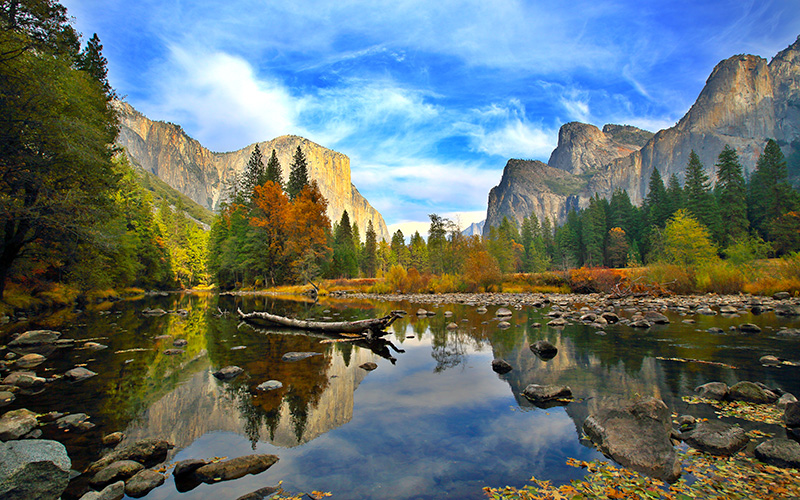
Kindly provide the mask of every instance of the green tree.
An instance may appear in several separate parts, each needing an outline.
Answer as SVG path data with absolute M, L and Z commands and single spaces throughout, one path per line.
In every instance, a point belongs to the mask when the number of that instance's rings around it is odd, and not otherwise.
M 736 150 L 727 145 L 720 154 L 716 165 L 717 169 L 716 195 L 720 218 L 721 245 L 725 247 L 734 241 L 744 238 L 747 234 L 749 223 L 747 218 L 746 187 L 742 168 Z
M 664 184 L 658 168 L 654 168 L 650 176 L 648 193 L 644 201 L 648 218 L 649 225 L 654 225 L 658 227 L 663 227 L 670 215 L 668 210 L 670 209 Z
M 283 178 L 282 169 L 279 161 L 276 155 L 276 151 L 277 150 L 273 149 L 270 157 L 267 164 L 265 176 L 267 180 L 274 182 L 283 188 Z
M 720 233 L 720 218 L 715 199 L 712 193 L 709 178 L 697 154 L 692 149 L 686 170 L 684 187 L 686 210 L 693 215 L 696 220 L 710 231 L 715 241 L 719 241 Z
M 663 234 L 664 255 L 669 262 L 682 266 L 692 267 L 717 259 L 716 249 L 711 240 L 710 232 L 693 215 L 686 211 L 680 209 L 670 219 L 666 225 Z
M 358 264 L 351 223 L 347 212 L 345 209 L 338 224 L 335 225 L 334 230 L 333 260 L 331 266 L 331 270 L 333 277 L 342 278 L 348 278 L 357 276 L 358 272 Z
M 554 263 L 563 270 L 573 268 L 579 265 L 581 261 L 580 248 L 581 248 L 580 235 L 580 220 L 578 214 L 575 210 L 570 210 L 568 214 L 566 223 L 557 229 L 555 234 L 554 253 Z
M 375 277 L 378 269 L 378 256 L 377 252 L 378 248 L 377 243 L 377 237 L 372 220 L 369 220 L 365 235 L 364 256 L 362 262 L 362 271 L 366 277 Z
M 444 273 L 445 267 L 447 238 L 448 220 L 436 214 L 429 214 L 430 223 L 427 242 L 430 265 L 432 273 L 439 275 Z
M 286 187 L 287 194 L 289 195 L 290 200 L 293 200 L 308 183 L 308 168 L 307 161 L 299 145 L 298 146 L 293 158 L 289 178 Z
M 409 250 L 406 245 L 404 235 L 399 228 L 393 235 L 390 245 L 391 252 L 389 265 L 398 265 L 404 268 L 409 267 Z
M 747 195 L 748 215 L 751 224 L 765 240 L 772 239 L 769 229 L 770 224 L 784 214 L 798 209 L 798 195 L 791 187 L 788 181 L 787 164 L 783 154 L 775 141 L 770 139 L 765 146 L 763 154 L 758 159 L 755 170 L 752 174 L 749 182 Z
M 113 207 L 111 195 L 120 179 L 112 163 L 113 143 L 117 133 L 116 117 L 101 86 L 85 72 L 73 68 L 78 56 L 77 38 L 66 17 L 66 9 L 53 2 L 42 1 L 31 4 L 19 2 L 7 3 L 0 11 L 0 44 L 3 48 L 0 55 L 0 194 L 0 296 L 2 298 L 7 277 L 19 258 L 36 259 L 72 247 L 92 248 L 101 235 L 99 222 L 108 219 Z M 79 262 L 74 253 L 69 262 Z
M 77 68 L 86 72 L 94 79 L 101 84 L 104 92 L 111 98 L 117 98 L 109 83 L 107 77 L 107 60 L 102 53 L 103 46 L 100 42 L 99 36 L 95 32 L 88 42 L 85 48 L 80 53 L 78 57 Z
M 254 148 L 242 174 L 240 182 L 241 184 L 240 189 L 246 200 L 251 201 L 255 187 L 261 185 L 267 180 L 263 162 L 263 157 L 258 144 L 255 144 Z
M 582 218 L 581 223 L 581 239 L 583 250 L 583 264 L 590 266 L 599 266 L 603 264 L 604 260 L 604 254 L 606 230 L 606 216 L 604 208 L 599 196 L 591 197 L 589 204 L 586 210 L 581 213 Z
M 666 190 L 666 196 L 669 207 L 669 217 L 678 210 L 685 208 L 684 192 L 681 186 L 677 175 L 674 172 L 669 178 Z
M 424 239 L 417 230 L 411 237 L 409 246 L 410 258 L 410 266 L 421 272 L 425 272 L 428 268 L 428 252 L 427 245 Z

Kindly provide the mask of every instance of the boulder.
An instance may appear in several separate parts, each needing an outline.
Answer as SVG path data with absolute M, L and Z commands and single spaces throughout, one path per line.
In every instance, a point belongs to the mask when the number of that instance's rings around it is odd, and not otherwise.
M 21 409 L 13 410 L 5 413 L 0 419 L 0 441 L 7 441 L 18 440 L 38 426 L 38 421 L 35 413 L 29 410 L 23 408 Z
M 774 466 L 786 468 L 796 468 L 800 469 L 800 443 L 786 438 L 774 438 L 763 442 L 754 449 L 755 456 L 761 461 Z
M 759 361 L 762 365 L 767 366 L 779 366 L 782 364 L 781 363 L 780 359 L 774 356 L 770 355 L 766 355 L 759 358 Z
M 783 393 L 780 397 L 776 403 L 776 407 L 785 409 L 790 403 L 794 403 L 798 401 L 794 395 L 790 393 Z
M 788 427 L 792 428 L 796 427 L 800 427 L 800 402 L 792 402 L 794 403 L 789 403 L 785 406 L 783 418 L 784 424 Z
M 79 500 L 120 500 L 124 497 L 125 491 L 125 485 L 123 481 L 118 481 L 108 485 L 100 491 L 90 491 L 84 494 Z
M 417 310 L 416 315 L 422 317 L 427 316 L 428 312 L 428 311 L 422 308 L 421 308 Z
M 560 318 L 555 318 L 547 323 L 548 326 L 555 327 L 564 327 L 567 323 L 568 322 L 564 319 L 559 317 Z
M 125 484 L 125 494 L 134 498 L 139 498 L 145 496 L 152 490 L 165 482 L 165 476 L 153 470 L 146 469 L 141 471 L 129 479 Z
M 568 386 L 546 385 L 530 384 L 524 389 L 523 394 L 526 398 L 535 404 L 544 404 L 553 400 L 571 398 L 572 394 L 571 390 Z
M 93 423 L 89 422 L 90 416 L 84 413 L 79 413 L 75 414 L 70 414 L 62 417 L 56 420 L 56 424 L 59 429 L 65 429 L 73 431 L 86 431 L 96 426 Z
M 281 488 L 278 486 L 267 486 L 269 487 L 264 487 L 252 492 L 239 497 L 235 500 L 264 500 L 272 495 Z
M 741 381 L 729 388 L 728 397 L 732 400 L 750 402 L 760 404 L 770 404 L 775 402 L 779 397 L 771 391 L 766 390 L 752 382 L 746 381 Z
M 701 315 L 705 315 L 712 316 L 717 314 L 718 313 L 707 306 L 703 306 L 695 310 L 696 313 Z
M 32 368 L 38 366 L 46 360 L 46 357 L 40 354 L 34 353 L 30 353 L 22 356 L 18 359 L 16 359 L 15 364 L 17 367 L 24 368 Z
M 783 291 L 781 292 L 777 292 L 773 294 L 772 298 L 775 300 L 786 300 L 790 298 L 791 296 L 789 292 Z
M 778 337 L 779 336 L 786 337 L 796 337 L 800 336 L 800 329 L 794 328 L 783 328 L 777 332 Z
M 708 421 L 706 422 L 699 422 L 693 430 L 683 434 L 684 441 L 692 447 L 698 450 L 716 455 L 729 456 L 741 449 L 750 441 L 742 427 L 735 426 L 719 421 Z
M 706 330 L 708 333 L 717 334 L 723 334 L 724 332 L 724 330 L 718 327 L 711 327 Z
M 513 315 L 512 311 L 506 308 L 505 308 L 500 307 L 496 312 L 496 316 L 499 317 L 509 317 Z
M 599 410 L 584 421 L 583 430 L 598 447 L 603 454 L 611 458 L 623 466 L 656 478 L 672 482 L 680 476 L 681 469 L 680 462 L 670 439 L 671 427 L 669 408 L 661 400 L 650 397 L 634 401 L 616 400 L 607 400 L 602 402 Z
M 237 377 L 244 372 L 244 369 L 240 367 L 231 365 L 233 366 L 227 366 L 213 373 L 216 378 L 224 381 L 231 380 Z
M 174 445 L 164 440 L 154 439 L 146 439 L 131 444 L 120 449 L 118 449 L 101 458 L 89 466 L 87 473 L 93 474 L 114 462 L 122 460 L 132 460 L 141 463 L 146 467 L 150 467 L 160 463 L 166 459 L 168 452 Z
M 25 348 L 52 344 L 56 342 L 61 334 L 60 332 L 49 330 L 36 330 L 23 333 L 7 344 L 10 349 L 21 348 Z
M 614 324 L 618 322 L 619 322 L 619 317 L 616 313 L 610 312 L 603 312 L 601 316 L 610 324 Z
M 122 460 L 113 463 L 97 472 L 90 480 L 90 484 L 94 487 L 104 487 L 109 484 L 122 480 L 125 481 L 144 469 L 144 466 L 138 462 L 130 460 Z
M 121 432 L 115 432 L 107 435 L 103 437 L 101 441 L 103 445 L 112 447 L 117 445 L 124 439 L 125 435 Z
M 278 457 L 274 455 L 262 454 L 254 454 L 235 458 L 205 465 L 197 469 L 194 473 L 194 478 L 200 481 L 207 483 L 237 479 L 248 474 L 257 474 L 262 472 L 270 467 L 278 461 Z
M 507 329 L 511 327 L 511 324 L 507 321 L 499 321 L 498 324 L 498 328 L 503 329 Z
M 8 405 L 13 402 L 16 398 L 16 397 L 12 392 L 8 391 L 0 391 L 0 407 L 3 407 Z
M 371 371 L 377 369 L 378 365 L 376 363 L 372 362 L 366 362 L 360 365 L 358 367 L 367 371 Z
M 727 384 L 720 382 L 710 382 L 694 388 L 700 398 L 711 399 L 720 401 L 727 398 L 729 390 Z
M 209 463 L 209 461 L 202 459 L 188 459 L 177 462 L 173 470 L 173 475 L 177 478 L 187 475 L 192 473 L 199 468 Z
M 34 391 L 44 388 L 47 381 L 43 378 L 36 375 L 36 373 L 29 371 L 14 371 L 3 379 L 3 384 L 19 387 L 20 389 Z
M 557 347 L 553 345 L 553 344 L 546 340 L 538 340 L 529 346 L 531 350 L 539 357 L 545 360 L 551 359 L 555 357 L 558 351 Z
M 268 380 L 258 385 L 255 389 L 262 391 L 267 391 L 276 390 L 282 388 L 283 384 L 279 381 L 275 380 Z
M 651 327 L 652 325 L 650 322 L 642 318 L 631 322 L 627 325 L 633 328 L 639 328 L 646 329 Z
M 800 316 L 800 305 L 790 304 L 779 304 L 775 306 L 775 314 L 781 316 L 788 316 L 792 317 L 795 316 Z
M 491 363 L 492 368 L 496 373 L 503 374 L 510 372 L 513 368 L 511 364 L 504 360 L 500 359 L 494 359 Z
M 454 322 L 450 322 L 446 325 L 446 329 L 449 330 L 454 330 L 458 329 L 458 324 Z
M 79 382 L 95 376 L 98 374 L 83 367 L 77 367 L 65 372 L 64 377 L 67 380 L 71 382 Z
M 184 347 L 188 345 L 188 341 L 184 339 L 175 339 L 173 342 L 173 346 L 178 347 Z
M 671 321 L 664 315 L 660 313 L 653 311 L 649 311 L 644 314 L 644 319 L 652 324 L 667 324 Z
M 4 500 L 55 500 L 59 498 L 68 485 L 71 463 L 65 447 L 59 442 L 47 440 L 26 440 L 0 443 L 0 497 Z

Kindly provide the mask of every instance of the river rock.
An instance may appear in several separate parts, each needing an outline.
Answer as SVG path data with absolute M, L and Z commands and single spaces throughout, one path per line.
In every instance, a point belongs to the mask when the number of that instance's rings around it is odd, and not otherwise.
M 498 317 L 509 317 L 513 315 L 512 311 L 506 308 L 501 307 L 496 311 L 495 315 Z
M 279 389 L 283 387 L 283 385 L 280 381 L 276 380 L 269 380 L 264 382 L 256 387 L 257 390 L 264 391 L 268 391 L 275 390 Z
M 0 419 L 0 441 L 5 441 L 18 440 L 38 426 L 38 421 L 35 413 L 25 408 L 18 409 L 6 412 Z
M 727 384 L 720 382 L 710 382 L 694 388 L 700 398 L 711 399 L 720 401 L 727 398 L 729 390 Z
M 746 381 L 741 381 L 729 388 L 728 397 L 732 400 L 750 402 L 760 404 L 771 404 L 778 400 L 778 396 L 771 391 L 765 389 L 752 382 Z
M 568 322 L 564 319 L 559 317 L 560 318 L 555 318 L 547 323 L 548 326 L 555 327 L 564 327 L 567 323 Z
M 720 306 L 719 311 L 722 314 L 726 314 L 730 315 L 738 313 L 738 309 L 736 307 L 729 305 L 724 305 Z
M 683 438 L 686 443 L 698 450 L 716 455 L 727 456 L 731 455 L 745 446 L 750 441 L 742 427 L 735 426 L 719 421 L 708 421 L 706 422 L 699 422 L 693 430 L 683 434 Z
M 500 359 L 494 359 L 491 363 L 492 368 L 496 373 L 503 374 L 510 372 L 513 368 L 511 364 L 504 360 Z
M 264 500 L 272 495 L 279 490 L 280 486 L 267 486 L 269 487 L 264 487 L 252 492 L 239 497 L 235 500 Z
M 450 322 L 446 325 L 446 329 L 449 330 L 454 330 L 458 329 L 458 324 L 454 322 Z
M 9 349 L 21 348 L 25 348 L 52 344 L 56 342 L 61 334 L 60 332 L 49 330 L 34 330 L 23 333 L 7 344 Z
M 763 442 L 754 449 L 755 456 L 761 461 L 774 466 L 786 468 L 800 468 L 800 444 L 793 440 L 782 438 L 774 438 Z
M 125 437 L 124 433 L 118 431 L 109 434 L 102 437 L 101 441 L 103 445 L 113 447 L 120 443 Z
M 696 314 L 712 316 L 717 314 L 718 313 L 707 306 L 703 306 L 695 310 Z
M 35 372 L 27 371 L 15 371 L 10 374 L 3 380 L 3 384 L 8 385 L 12 385 L 24 390 L 35 391 L 41 389 L 43 389 L 47 381 L 43 378 L 37 376 Z
M 503 329 L 507 329 L 511 327 L 511 324 L 507 321 L 499 321 L 498 324 L 498 328 Z
M 484 314 L 489 311 L 488 310 L 485 306 L 479 306 L 476 310 L 477 313 L 480 314 Z
M 421 308 L 417 310 L 416 315 L 421 317 L 423 316 L 427 316 L 428 312 L 428 311 L 422 308 Z
M 46 360 L 46 357 L 40 354 L 34 353 L 30 353 L 21 357 L 15 361 L 15 366 L 22 368 L 32 368 L 38 366 Z
M 783 420 L 786 427 L 800 427 L 800 402 L 795 402 L 787 404 L 784 410 Z
M 100 491 L 90 491 L 84 494 L 79 500 L 120 500 L 124 497 L 125 491 L 125 483 L 122 481 L 118 481 L 108 485 Z
M 109 484 L 120 480 L 125 481 L 144 469 L 144 466 L 138 462 L 130 460 L 122 460 L 113 463 L 97 472 L 90 480 L 90 484 L 94 487 L 101 488 Z
M 759 361 L 762 365 L 767 366 L 779 366 L 782 364 L 781 363 L 780 359 L 774 356 L 770 355 L 766 355 L 759 358 Z
M 262 472 L 270 467 L 278 461 L 278 457 L 274 455 L 260 454 L 254 454 L 235 458 L 219 462 L 208 464 L 197 469 L 194 474 L 194 478 L 205 483 L 210 483 L 218 481 L 225 481 L 239 478 L 249 474 L 257 474 Z
M 177 462 L 173 470 L 173 475 L 177 478 L 190 474 L 197 470 L 199 468 L 211 462 L 203 459 L 188 459 Z
M 627 325 L 633 328 L 639 328 L 646 329 L 651 327 L 652 326 L 650 322 L 645 319 L 641 318 L 631 322 Z
M 752 323 L 744 323 L 738 326 L 739 331 L 740 331 L 744 333 L 759 333 L 763 330 L 760 327 Z
M 184 347 L 188 345 L 188 341 L 184 339 L 175 339 L 173 342 L 173 346 L 178 347 Z
M 543 404 L 553 400 L 571 398 L 572 394 L 571 389 L 567 386 L 530 384 L 524 389 L 523 394 L 526 398 L 535 404 Z
M 708 333 L 717 334 L 723 334 L 724 332 L 725 331 L 721 328 L 717 327 L 711 327 L 706 330 Z
M 616 313 L 610 312 L 604 312 L 600 315 L 610 324 L 614 324 L 618 322 L 619 322 L 619 317 Z
M 358 367 L 367 371 L 371 371 L 377 369 L 378 365 L 376 363 L 372 362 L 366 362 L 360 365 Z
M 3 407 L 8 405 L 13 402 L 16 398 L 16 397 L 12 392 L 8 391 L 0 391 L 0 407 Z
M 154 439 L 146 439 L 131 444 L 120 449 L 114 451 L 91 464 L 87 470 L 87 473 L 93 474 L 114 462 L 122 460 L 132 460 L 141 463 L 146 467 L 150 467 L 158 464 L 162 462 L 166 459 L 168 452 L 174 445 L 164 440 Z
M 75 414 L 70 414 L 62 417 L 56 420 L 56 424 L 59 429 L 64 429 L 74 431 L 86 431 L 96 426 L 93 423 L 89 422 L 90 416 L 84 413 L 79 413 Z
M 141 311 L 142 315 L 149 316 L 161 316 L 167 314 L 167 311 L 164 310 L 159 308 L 152 309 L 150 308 L 146 308 Z
M 134 498 L 139 498 L 145 496 L 152 490 L 165 482 L 165 476 L 153 470 L 146 469 L 141 471 L 129 479 L 125 484 L 125 494 Z
M 213 374 L 217 379 L 225 381 L 231 380 L 237 377 L 243 373 L 245 369 L 234 365 L 230 365 L 232 366 L 227 366 L 213 373 Z
M 321 353 L 313 352 L 288 352 L 282 356 L 281 360 L 288 362 L 293 362 L 305 359 L 310 357 L 317 356 L 321 356 Z
M 781 316 L 800 316 L 800 305 L 790 304 L 779 304 L 775 306 L 775 314 Z
M 185 351 L 183 349 L 175 348 L 170 348 L 172 349 L 167 349 L 163 351 L 163 354 L 169 356 L 179 355 L 184 354 Z
M 783 291 L 781 292 L 777 292 L 773 294 L 772 298 L 775 300 L 786 300 L 790 298 L 791 296 L 789 292 Z
M 55 500 L 59 498 L 68 485 L 71 463 L 65 447 L 59 442 L 48 440 L 25 440 L 4 443 L 0 442 L 0 497 L 4 500 Z
M 71 382 L 79 382 L 95 376 L 98 374 L 83 367 L 77 367 L 67 371 L 64 375 L 65 379 Z
M 653 324 L 667 324 L 671 322 L 668 317 L 660 313 L 653 311 L 649 311 L 644 314 L 644 319 Z
M 794 395 L 790 393 L 783 393 L 780 397 L 776 403 L 776 407 L 785 409 L 790 403 L 794 403 L 798 401 Z
M 583 430 L 605 455 L 626 467 L 659 479 L 674 481 L 680 476 L 681 469 L 680 462 L 670 439 L 671 426 L 669 409 L 662 401 L 651 397 L 634 401 L 614 400 L 603 401 L 599 410 L 584 421 Z
M 542 359 L 547 360 L 551 359 L 555 357 L 558 351 L 557 347 L 553 345 L 553 344 L 546 340 L 538 340 L 529 346 L 531 350 L 535 354 Z
M 779 336 L 786 337 L 800 337 L 800 329 L 792 328 L 783 328 L 777 332 L 778 337 Z

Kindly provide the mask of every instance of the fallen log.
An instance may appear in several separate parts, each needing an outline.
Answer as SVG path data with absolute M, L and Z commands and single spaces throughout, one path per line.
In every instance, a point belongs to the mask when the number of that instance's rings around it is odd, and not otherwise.
M 257 312 L 245 313 L 238 309 L 238 314 L 242 320 L 250 322 L 264 321 L 289 328 L 323 332 L 335 334 L 349 333 L 354 334 L 364 334 L 372 338 L 380 337 L 387 334 L 385 329 L 399 318 L 405 316 L 405 311 L 396 310 L 385 316 L 378 318 L 354 321 L 326 322 L 304 320 L 285 317 L 264 312 Z

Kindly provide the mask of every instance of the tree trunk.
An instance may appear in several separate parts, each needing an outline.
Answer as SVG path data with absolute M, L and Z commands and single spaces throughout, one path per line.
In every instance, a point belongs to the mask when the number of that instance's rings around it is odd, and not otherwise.
M 252 322 L 264 321 L 286 327 L 337 334 L 342 333 L 365 334 L 371 337 L 378 337 L 388 334 L 384 330 L 399 318 L 405 316 L 405 311 L 393 311 L 384 317 L 350 322 L 323 322 L 295 319 L 263 312 L 244 313 L 238 308 L 238 313 L 241 319 Z

